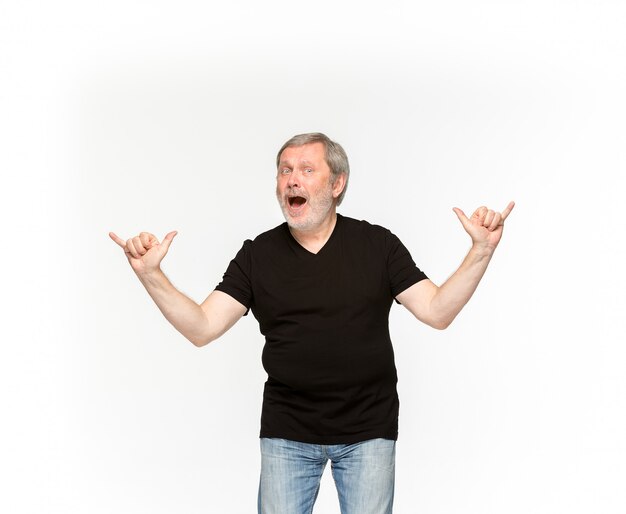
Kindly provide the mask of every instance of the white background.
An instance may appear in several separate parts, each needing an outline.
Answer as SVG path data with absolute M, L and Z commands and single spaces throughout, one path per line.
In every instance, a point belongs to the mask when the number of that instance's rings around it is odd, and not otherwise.
M 127 238 L 144 229 L 160 235 L 179 230 L 163 267 L 176 285 L 199 302 L 211 291 L 243 241 L 283 221 L 274 197 L 274 156 L 279 146 L 296 132 L 321 131 L 345 145 L 354 172 L 341 213 L 387 226 L 402 239 L 421 268 L 438 284 L 454 271 L 470 242 L 451 209 L 456 205 L 470 212 L 483 203 L 500 210 L 512 199 L 517 202 L 496 255 L 475 297 L 448 331 L 438 332 L 420 325 L 399 305 L 392 308 L 391 329 L 396 351 L 401 406 L 396 503 L 397 513 L 626 513 L 626 354 L 623 196 L 626 190 L 626 3 L 619 1 L 570 1 L 312 2 L 14 1 L 0 1 L 0 120 L 2 321 L 0 367 L 0 511 L 10 513 L 255 513 L 259 466 L 258 429 L 264 373 L 259 360 L 263 342 L 253 316 L 243 319 L 221 340 L 197 350 L 167 324 L 135 278 L 119 248 L 106 236 L 110 229 Z M 334 487 L 327 473 L 315 512 L 338 513 Z

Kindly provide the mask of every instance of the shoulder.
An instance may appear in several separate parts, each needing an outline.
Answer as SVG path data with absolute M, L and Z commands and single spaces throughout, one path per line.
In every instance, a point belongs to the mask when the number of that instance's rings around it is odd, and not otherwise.
M 285 231 L 286 227 L 286 222 L 284 222 L 256 236 L 253 241 L 257 241 L 262 242 L 271 239 L 275 238 L 277 235 L 281 234 Z
M 380 225 L 374 224 L 364 220 L 359 220 L 341 215 L 342 224 L 345 232 L 349 235 L 360 236 L 374 239 L 379 238 L 382 240 L 387 240 L 392 233 L 386 228 Z
M 408 252 L 399 237 L 386 227 L 368 222 L 364 220 L 358 220 L 351 218 L 343 217 L 345 240 L 353 244 L 358 244 L 369 249 L 369 251 L 375 251 L 386 258 L 390 255 L 394 255 L 399 251 L 404 252 Z
M 286 223 L 283 223 L 258 235 L 254 238 L 245 240 L 243 246 L 247 249 L 253 251 L 258 251 L 270 248 L 285 242 Z
M 283 234 L 286 226 L 280 225 L 260 234 L 253 239 L 248 239 L 244 240 L 242 245 L 232 262 L 242 269 L 249 271 L 252 269 L 253 263 L 266 261 L 277 253 L 277 248 L 285 238 Z

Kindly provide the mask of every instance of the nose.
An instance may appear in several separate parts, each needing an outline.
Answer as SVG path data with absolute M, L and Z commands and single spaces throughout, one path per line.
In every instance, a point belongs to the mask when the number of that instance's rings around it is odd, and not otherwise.
M 289 175 L 288 181 L 287 182 L 287 186 L 290 187 L 299 187 L 299 181 L 300 183 L 299 174 L 296 170 L 293 170 Z

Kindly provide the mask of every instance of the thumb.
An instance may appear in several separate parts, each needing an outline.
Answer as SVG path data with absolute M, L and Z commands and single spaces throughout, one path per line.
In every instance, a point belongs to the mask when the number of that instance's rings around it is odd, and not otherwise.
M 463 211 L 459 208 L 455 207 L 453 210 L 462 224 L 464 228 L 466 228 L 470 225 L 470 221 L 469 220 Z
M 172 241 L 177 234 L 177 231 L 171 231 L 166 235 L 161 243 L 161 244 L 167 252 L 167 250 L 168 250 Z

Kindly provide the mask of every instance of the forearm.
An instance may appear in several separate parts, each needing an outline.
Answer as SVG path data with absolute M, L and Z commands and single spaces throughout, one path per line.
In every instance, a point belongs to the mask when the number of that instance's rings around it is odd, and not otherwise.
M 487 250 L 473 245 L 467 255 L 459 267 L 437 291 L 432 298 L 430 304 L 430 316 L 438 328 L 446 328 L 455 318 L 472 296 L 485 272 L 493 254 L 493 249 Z
M 156 271 L 144 274 L 136 274 L 148 293 L 167 320 L 184 336 L 196 346 L 200 346 L 207 343 L 210 339 L 210 332 L 208 319 L 201 307 L 174 287 L 162 271 L 158 268 Z

